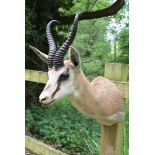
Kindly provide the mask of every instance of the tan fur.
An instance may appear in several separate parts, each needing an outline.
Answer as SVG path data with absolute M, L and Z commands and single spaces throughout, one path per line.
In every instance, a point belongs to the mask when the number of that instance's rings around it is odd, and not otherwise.
M 78 110 L 86 115 L 96 119 L 99 123 L 106 125 L 112 125 L 119 122 L 123 120 L 124 116 L 123 107 L 123 99 L 118 89 L 113 82 L 108 79 L 104 77 L 100 76 L 95 79 L 90 83 L 86 78 L 82 71 L 80 69 L 77 73 L 76 68 L 72 67 L 75 66 L 70 62 L 72 61 L 67 61 L 66 60 L 65 65 L 74 69 L 75 70 L 74 87 L 75 89 L 73 93 L 69 97 L 72 103 Z

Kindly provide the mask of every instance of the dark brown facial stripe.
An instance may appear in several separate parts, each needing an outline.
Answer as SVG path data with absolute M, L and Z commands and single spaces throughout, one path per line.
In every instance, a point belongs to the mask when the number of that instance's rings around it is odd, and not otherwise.
M 60 84 L 58 84 L 56 90 L 53 92 L 52 97 L 53 99 L 55 95 L 60 89 Z

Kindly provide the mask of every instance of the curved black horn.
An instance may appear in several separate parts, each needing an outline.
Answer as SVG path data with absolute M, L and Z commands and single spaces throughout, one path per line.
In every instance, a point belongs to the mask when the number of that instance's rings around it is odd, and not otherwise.
M 56 53 L 54 61 L 54 65 L 55 69 L 56 69 L 60 68 L 64 66 L 64 57 L 67 52 L 67 51 L 69 48 L 69 47 L 72 43 L 75 37 L 77 30 L 78 25 L 78 21 L 80 14 L 79 12 L 77 15 L 76 13 L 76 17 L 75 15 L 73 26 L 70 34 L 67 39 L 62 46 Z
M 51 68 L 53 67 L 53 65 L 55 54 L 57 49 L 56 48 L 55 42 L 51 33 L 51 25 L 54 23 L 60 23 L 56 20 L 53 20 L 51 21 L 47 24 L 46 31 L 47 38 L 49 45 L 48 62 L 48 67 Z

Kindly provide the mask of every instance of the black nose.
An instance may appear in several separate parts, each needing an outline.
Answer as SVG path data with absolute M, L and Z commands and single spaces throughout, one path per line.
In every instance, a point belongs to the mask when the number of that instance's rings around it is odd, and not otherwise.
M 41 103 L 47 100 L 48 97 L 45 97 L 41 99 L 40 100 Z

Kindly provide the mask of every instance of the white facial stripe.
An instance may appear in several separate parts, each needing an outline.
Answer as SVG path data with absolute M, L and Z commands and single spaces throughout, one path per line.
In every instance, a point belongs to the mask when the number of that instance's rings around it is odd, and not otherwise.
M 58 84 L 55 90 L 52 95 L 52 97 L 53 99 L 55 95 L 60 89 L 60 84 Z

